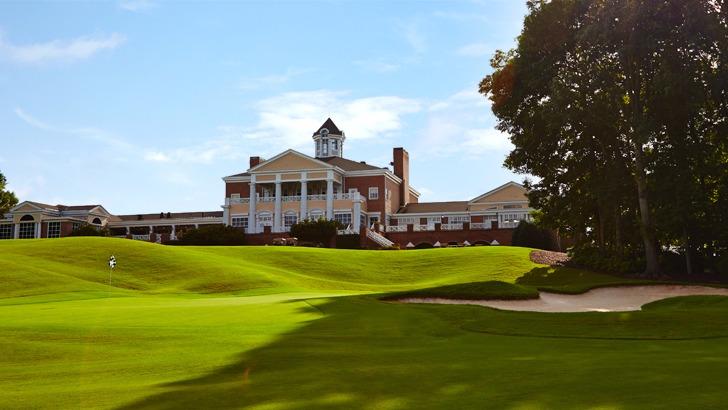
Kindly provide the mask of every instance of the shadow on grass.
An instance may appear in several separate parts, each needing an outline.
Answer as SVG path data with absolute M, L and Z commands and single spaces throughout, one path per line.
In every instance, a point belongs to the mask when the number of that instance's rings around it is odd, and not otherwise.
M 242 354 L 234 363 L 203 376 L 159 386 L 159 393 L 127 405 L 123 409 L 151 408 L 160 409 L 185 408 L 259 408 L 292 409 L 327 408 L 367 409 L 372 408 L 523 408 L 647 407 L 656 400 L 679 405 L 679 401 L 670 401 L 670 392 L 701 388 L 704 394 L 690 399 L 693 407 L 706 407 L 726 398 L 725 390 L 718 384 L 706 387 L 700 378 L 722 377 L 728 369 L 728 360 L 714 361 L 708 368 L 697 359 L 704 357 L 728 357 L 728 348 L 722 344 L 694 346 L 687 352 L 682 345 L 671 347 L 663 342 L 560 340 L 490 335 L 462 330 L 464 324 L 476 321 L 480 324 L 526 315 L 522 312 L 504 313 L 478 307 L 392 304 L 378 301 L 375 295 L 334 298 L 316 304 L 325 315 L 265 346 Z M 660 383 L 653 383 L 654 374 L 661 374 Z M 531 326 L 548 326 L 532 320 Z M 701 377 L 682 377 L 693 372 Z
M 594 272 L 568 267 L 559 266 L 557 267 L 540 267 L 534 268 L 520 277 L 516 279 L 515 283 L 519 285 L 533 287 L 541 291 L 571 294 L 579 294 L 598 287 L 652 284 L 659 283 L 651 280 L 642 280 L 627 278 Z

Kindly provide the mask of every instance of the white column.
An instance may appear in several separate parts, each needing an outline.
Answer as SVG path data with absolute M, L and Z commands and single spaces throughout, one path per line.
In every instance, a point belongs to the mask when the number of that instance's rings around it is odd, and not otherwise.
M 15 224 L 14 225 L 14 239 L 19 239 L 19 233 L 20 225 L 21 224 L 17 223 Z
M 229 216 L 230 210 L 230 200 L 229 198 L 225 198 L 225 205 L 222 206 L 223 210 L 223 223 L 226 227 L 230 225 L 230 214 Z
M 256 210 L 256 205 L 257 199 L 256 190 L 255 177 L 253 174 L 249 187 L 250 187 L 249 204 L 248 229 L 248 233 L 257 233 Z
M 305 171 L 301 175 L 301 195 L 300 214 L 299 219 L 302 220 L 307 218 L 308 209 L 307 208 L 307 175 Z
M 34 228 L 35 228 L 34 237 L 37 238 L 41 238 L 41 224 L 40 222 L 36 222 Z
M 126 226 L 126 234 L 127 236 L 130 235 L 130 227 L 128 226 Z
M 354 196 L 352 223 L 354 231 L 358 233 L 360 231 L 361 211 L 361 203 L 358 191 Z
M 176 225 L 172 225 L 171 235 L 170 236 L 170 240 L 176 240 Z
M 327 179 L 326 207 L 326 217 L 329 221 L 334 219 L 333 206 L 334 201 L 333 178 L 333 171 L 329 171 Z
M 282 211 L 281 202 L 282 198 L 280 174 L 276 174 L 275 191 L 274 216 L 274 221 L 273 232 L 282 232 L 281 215 Z

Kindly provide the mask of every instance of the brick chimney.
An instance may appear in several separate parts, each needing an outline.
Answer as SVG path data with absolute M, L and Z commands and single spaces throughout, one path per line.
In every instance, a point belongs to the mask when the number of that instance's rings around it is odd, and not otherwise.
M 394 174 L 402 180 L 402 184 L 400 186 L 400 206 L 403 206 L 409 203 L 409 153 L 402 147 L 393 148 L 393 158 Z
M 258 156 L 251 156 L 250 159 L 250 167 L 248 168 L 252 168 L 260 164 L 261 162 L 261 158 Z

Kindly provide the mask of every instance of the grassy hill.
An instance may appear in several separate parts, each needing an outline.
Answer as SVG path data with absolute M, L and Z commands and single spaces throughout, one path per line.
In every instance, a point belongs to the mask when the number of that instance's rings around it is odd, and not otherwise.
M 355 409 L 458 408 L 615 408 L 718 408 L 728 399 L 722 376 L 728 371 L 728 333 L 728 297 L 689 297 L 653 303 L 640 312 L 557 314 L 500 311 L 474 306 L 410 305 L 380 301 L 381 294 L 401 291 L 497 294 L 517 290 L 520 295 L 531 295 L 536 288 L 575 293 L 596 286 L 626 282 L 622 279 L 573 269 L 553 269 L 530 262 L 528 248 L 492 247 L 377 252 L 275 247 L 170 247 L 120 239 L 96 238 L 71 238 L 56 240 L 0 241 L 0 408 L 222 408 L 277 409 L 344 408 Z M 113 253 L 119 262 L 110 286 L 106 260 Z
M 504 247 L 487 247 L 460 249 L 438 249 L 408 252 L 356 251 L 290 247 L 172 247 L 121 239 L 95 238 L 67 238 L 60 240 L 0 241 L 0 297 L 63 292 L 98 291 L 161 293 L 264 293 L 314 290 L 349 291 L 386 291 L 489 279 L 511 282 L 537 266 L 528 260 L 529 249 Z M 108 256 L 116 255 L 118 263 L 109 289 Z

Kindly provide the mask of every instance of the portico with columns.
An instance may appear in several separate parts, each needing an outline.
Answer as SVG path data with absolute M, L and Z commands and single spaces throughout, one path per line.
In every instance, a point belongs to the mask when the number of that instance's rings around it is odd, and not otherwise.
M 363 197 L 357 192 L 345 192 L 345 170 L 292 150 L 288 150 L 276 157 L 250 169 L 246 173 L 223 178 L 228 185 L 237 188 L 238 192 L 229 192 L 223 205 L 224 219 L 228 225 L 245 228 L 246 232 L 251 234 L 262 233 L 268 229 L 273 233 L 287 232 L 293 224 L 305 219 L 321 219 L 338 220 L 352 229 L 359 229 L 362 217 L 362 210 L 366 210 L 366 205 L 362 205 Z

